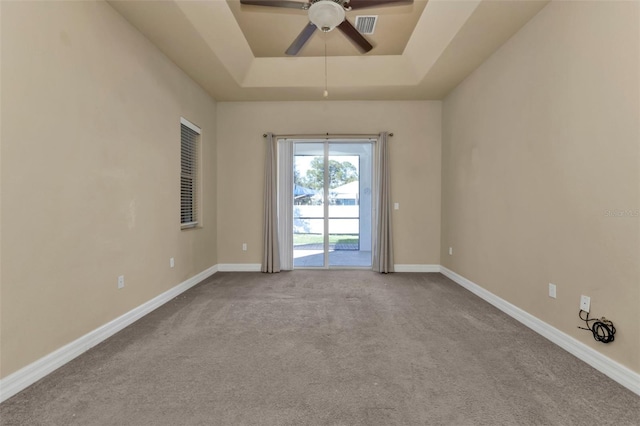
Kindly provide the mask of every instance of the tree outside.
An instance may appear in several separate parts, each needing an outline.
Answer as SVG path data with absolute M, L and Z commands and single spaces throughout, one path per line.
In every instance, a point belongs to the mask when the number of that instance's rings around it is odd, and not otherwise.
M 330 189 L 334 189 L 341 186 L 358 180 L 358 172 L 356 166 L 348 161 L 341 162 L 330 158 L 329 163 L 329 173 Z M 299 170 L 294 170 L 294 183 L 304 187 L 316 190 L 321 190 L 324 185 L 324 163 L 322 157 L 314 157 L 310 163 L 310 167 L 306 172 L 305 176 L 301 176 Z

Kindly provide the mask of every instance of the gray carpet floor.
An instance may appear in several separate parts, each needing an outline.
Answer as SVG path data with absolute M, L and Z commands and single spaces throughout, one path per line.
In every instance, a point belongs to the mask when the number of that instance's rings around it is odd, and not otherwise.
M 439 274 L 377 274 L 367 271 L 294 271 L 271 275 L 256 273 L 218 273 L 0 405 L 1 425 L 636 425 L 640 423 L 640 398 Z

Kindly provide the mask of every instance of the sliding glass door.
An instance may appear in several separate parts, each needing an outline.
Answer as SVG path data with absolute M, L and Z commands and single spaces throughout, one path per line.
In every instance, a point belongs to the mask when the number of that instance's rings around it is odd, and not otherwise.
M 369 141 L 337 141 L 299 141 L 294 143 L 293 162 L 293 259 L 295 268 L 360 267 L 371 268 L 372 226 L 373 143 Z
M 293 168 L 294 183 L 293 212 L 293 251 L 294 267 L 325 267 L 325 201 L 324 180 L 325 176 L 324 169 L 325 143 L 294 143 Z

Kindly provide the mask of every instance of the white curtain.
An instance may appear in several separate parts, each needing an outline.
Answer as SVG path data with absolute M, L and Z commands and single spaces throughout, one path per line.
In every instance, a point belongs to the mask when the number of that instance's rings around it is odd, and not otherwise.
M 292 140 L 280 139 L 277 144 L 278 148 L 278 213 L 280 252 L 280 264 L 281 270 L 293 270 L 293 203 L 294 205 L 293 159 L 294 145 Z
M 264 201 L 264 245 L 262 265 L 261 268 L 262 272 L 271 273 L 280 272 L 280 255 L 278 231 L 278 214 L 277 210 L 278 206 L 277 193 L 277 141 L 270 132 L 266 135 L 267 141 L 267 146 L 265 160 Z
M 393 246 L 392 233 L 392 225 L 390 183 L 389 158 L 388 145 L 388 133 L 384 132 L 379 135 L 376 152 L 377 186 L 378 191 L 375 220 L 376 220 L 376 234 L 373 258 L 373 269 L 378 272 L 383 273 L 387 273 L 394 272 Z

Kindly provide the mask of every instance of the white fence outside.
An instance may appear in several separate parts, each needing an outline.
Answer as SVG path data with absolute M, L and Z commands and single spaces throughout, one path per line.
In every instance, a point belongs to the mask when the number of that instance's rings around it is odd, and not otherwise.
M 359 234 L 359 222 L 360 206 L 329 205 L 329 232 L 332 234 Z M 296 205 L 294 208 L 294 233 L 324 234 L 324 223 L 323 219 L 324 213 L 324 207 L 312 205 Z

